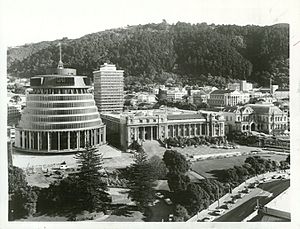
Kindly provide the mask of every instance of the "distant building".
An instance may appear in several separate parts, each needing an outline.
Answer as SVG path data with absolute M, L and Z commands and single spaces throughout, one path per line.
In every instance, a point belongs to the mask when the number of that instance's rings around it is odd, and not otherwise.
M 138 102 L 153 103 L 157 102 L 156 101 L 156 96 L 154 94 L 150 94 L 145 92 L 142 92 L 137 94 L 137 98 Z
M 123 101 L 124 93 L 124 83 L 123 70 L 117 70 L 115 65 L 106 63 L 101 66 L 99 70 L 93 72 L 94 76 L 94 93 L 96 104 L 100 113 L 109 112 L 122 112 L 123 108 L 124 100 Z
M 222 110 L 226 121 L 227 126 L 229 131 L 242 131 L 240 132 L 255 131 L 264 132 L 268 134 L 278 134 L 282 133 L 286 130 L 288 130 L 288 116 L 286 112 L 284 112 L 276 106 L 272 104 L 249 104 L 244 106 L 231 107 L 227 107 Z
M 180 90 L 179 88 L 174 88 L 167 90 L 167 100 L 171 102 L 178 102 L 182 101 L 184 96 L 188 94 L 186 90 L 184 88 Z
M 119 139 L 119 145 L 125 150 L 133 141 L 156 140 L 163 140 L 169 137 L 187 137 L 202 136 L 223 137 L 225 133 L 224 130 L 224 119 L 220 112 L 205 112 L 187 111 L 175 109 L 156 109 L 154 110 L 145 110 L 126 112 L 119 114 L 115 114 L 111 113 L 102 115 L 102 119 L 107 127 L 107 137 L 108 141 L 114 141 L 115 139 Z
M 245 80 L 240 80 L 239 82 L 231 83 L 230 82 L 227 86 L 227 88 L 230 90 L 245 91 L 251 91 L 253 88 L 253 84 L 251 83 L 249 83 Z
M 245 93 L 234 90 L 216 90 L 210 93 L 210 98 L 208 99 L 208 103 L 210 106 L 217 107 L 236 106 L 236 105 L 245 103 L 249 102 L 249 98 L 250 99 L 248 92 L 247 94 L 243 94 Z
M 208 101 L 208 99 L 209 95 L 203 91 L 198 91 L 200 92 L 193 93 L 191 97 L 192 97 L 192 103 L 197 104 L 195 105 L 199 105 L 203 103 L 207 103 Z
M 288 117 L 286 113 L 284 112 L 279 108 L 273 104 L 249 104 L 248 106 L 252 108 L 254 110 L 255 116 L 256 130 L 270 134 L 278 134 L 282 133 L 286 130 L 288 130 Z
M 257 125 L 255 121 L 255 115 L 254 111 L 251 107 L 247 106 L 239 106 L 235 107 L 227 107 L 222 110 L 223 112 L 224 117 L 226 121 L 226 126 L 228 127 L 228 131 L 240 131 L 242 132 L 255 131 Z

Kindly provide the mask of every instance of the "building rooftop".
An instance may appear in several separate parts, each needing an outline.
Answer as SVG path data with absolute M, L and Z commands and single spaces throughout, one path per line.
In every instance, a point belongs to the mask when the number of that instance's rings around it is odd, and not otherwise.
M 247 106 L 250 106 L 255 112 L 260 113 L 277 113 L 279 114 L 283 112 L 282 110 L 273 104 L 250 104 Z
M 210 93 L 212 94 L 224 94 L 233 92 L 236 90 L 231 90 L 227 89 L 229 90 L 215 90 Z

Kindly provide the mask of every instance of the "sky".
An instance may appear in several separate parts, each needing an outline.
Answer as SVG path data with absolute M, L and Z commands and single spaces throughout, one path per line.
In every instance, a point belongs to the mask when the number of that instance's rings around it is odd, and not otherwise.
M 180 21 L 194 23 L 236 24 L 241 25 L 253 24 L 258 25 L 270 25 L 283 22 L 288 24 L 289 20 L 289 0 L 194 0 L 83 0 L 0 0 L 1 20 L 4 27 L 4 36 L 2 36 L 7 46 L 15 46 L 47 40 L 51 40 L 60 39 L 64 37 L 73 38 L 77 38 L 87 34 L 101 31 L 107 29 L 122 27 L 129 25 L 133 25 L 151 23 L 159 23 L 164 19 L 171 24 Z

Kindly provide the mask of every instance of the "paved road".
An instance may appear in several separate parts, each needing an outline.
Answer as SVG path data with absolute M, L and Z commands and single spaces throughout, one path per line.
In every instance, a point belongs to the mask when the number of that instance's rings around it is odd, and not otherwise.
M 263 205 L 267 204 L 269 202 L 276 197 L 290 186 L 290 180 L 277 180 L 279 181 L 274 181 L 262 184 L 258 187 L 260 188 L 271 193 L 273 193 L 273 197 L 271 198 L 270 198 L 263 196 L 254 197 L 236 208 L 220 217 L 215 220 L 217 222 L 240 222 L 252 213 L 254 208 L 256 205 L 257 199 L 259 199 L 259 203 Z

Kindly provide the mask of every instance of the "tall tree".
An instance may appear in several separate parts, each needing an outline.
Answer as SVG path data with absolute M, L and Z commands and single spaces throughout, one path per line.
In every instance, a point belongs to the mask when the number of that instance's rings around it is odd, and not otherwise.
M 78 195 L 78 204 L 82 206 L 84 209 L 92 211 L 93 210 L 106 210 L 107 205 L 111 202 L 111 199 L 106 191 L 107 191 L 107 184 L 103 181 L 101 172 L 102 166 L 103 161 L 102 156 L 96 148 L 88 148 L 84 151 L 80 152 L 76 154 L 76 160 L 79 165 L 80 171 L 78 174 L 78 189 L 76 194 Z
M 144 148 L 140 148 L 138 152 L 135 155 L 134 163 L 129 167 L 127 169 L 127 174 L 126 178 L 128 181 L 128 185 L 127 183 L 129 189 L 128 193 L 128 197 L 132 199 L 135 202 L 139 209 L 143 211 L 149 204 L 149 203 L 153 202 L 155 193 L 154 188 L 154 183 L 156 175 L 155 171 L 154 171 L 152 166 L 147 159 L 147 155 L 143 149 Z

